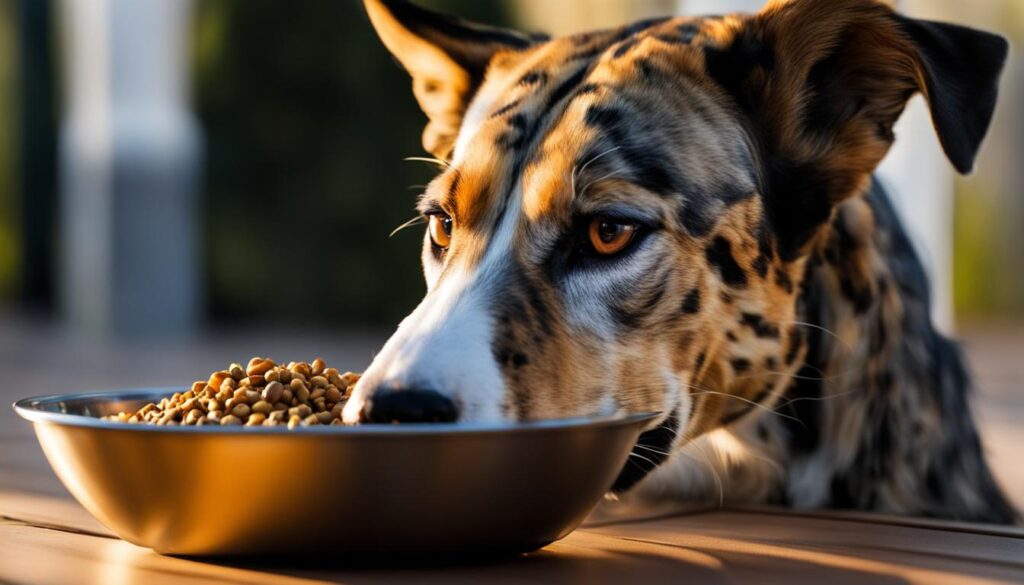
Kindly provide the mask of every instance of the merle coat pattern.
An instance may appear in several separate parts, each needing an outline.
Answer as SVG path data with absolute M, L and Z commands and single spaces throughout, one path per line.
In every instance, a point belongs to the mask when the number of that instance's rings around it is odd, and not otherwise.
M 365 0 L 368 15 L 387 47 L 412 77 L 415 96 L 429 119 L 422 141 L 443 168 L 419 201 L 427 226 L 422 255 L 429 293 L 375 358 L 345 409 L 345 420 L 516 420 L 643 411 L 663 413 L 641 439 L 611 491 L 627 502 L 669 498 L 701 503 L 740 502 L 847 508 L 1001 523 L 1017 519 L 986 465 L 969 406 L 970 382 L 958 347 L 935 330 L 929 318 L 929 291 L 924 273 L 883 191 L 871 175 L 895 139 L 892 128 L 912 94 L 923 93 L 944 150 L 958 172 L 970 171 L 991 117 L 1007 44 L 998 36 L 957 26 L 908 18 L 873 0 L 773 0 L 757 15 L 659 19 L 555 39 L 464 22 L 399 0 Z

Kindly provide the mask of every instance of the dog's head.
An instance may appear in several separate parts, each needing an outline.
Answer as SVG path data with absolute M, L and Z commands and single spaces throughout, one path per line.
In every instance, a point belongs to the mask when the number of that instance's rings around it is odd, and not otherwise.
M 893 125 L 914 92 L 924 93 L 944 149 L 957 170 L 969 171 L 991 115 L 1006 43 L 998 37 L 964 28 L 906 18 L 871 0 L 799 0 L 771 3 L 758 15 L 650 20 L 622 28 L 551 39 L 471 24 L 396 0 L 366 0 L 367 11 L 383 42 L 412 76 L 415 96 L 429 118 L 423 144 L 444 166 L 419 201 L 428 225 L 421 254 L 429 292 L 373 361 L 344 411 L 347 420 L 522 420 L 631 411 L 660 411 L 671 435 L 692 436 L 724 424 L 744 402 L 767 402 L 796 369 L 806 348 L 793 314 L 807 254 L 840 201 L 860 193 L 893 142 Z M 721 392 L 744 400 L 726 401 Z

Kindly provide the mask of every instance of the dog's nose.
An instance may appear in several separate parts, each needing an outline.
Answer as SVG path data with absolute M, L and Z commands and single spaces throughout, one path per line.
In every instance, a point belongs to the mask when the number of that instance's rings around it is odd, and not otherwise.
M 453 422 L 457 419 L 457 408 L 452 400 L 436 391 L 427 389 L 381 389 L 371 394 L 362 410 L 362 418 L 365 422 L 380 423 Z

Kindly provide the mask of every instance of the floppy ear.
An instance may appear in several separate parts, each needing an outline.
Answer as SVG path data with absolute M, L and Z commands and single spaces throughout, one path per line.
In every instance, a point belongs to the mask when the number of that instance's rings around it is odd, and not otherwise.
M 913 19 L 896 14 L 889 6 L 875 0 L 795 0 L 772 2 L 757 15 L 728 31 L 720 45 L 705 50 L 707 68 L 748 112 L 762 145 L 767 208 L 785 256 L 795 257 L 819 227 L 829 219 L 834 204 L 862 191 L 894 140 L 893 127 L 911 96 L 922 91 L 930 108 L 933 123 L 947 157 L 961 174 L 969 172 L 990 122 L 996 98 L 998 79 L 1009 47 L 999 36 L 954 25 Z
M 441 159 L 447 159 L 453 147 L 466 107 L 482 81 L 491 58 L 499 51 L 523 49 L 531 45 L 534 39 L 518 32 L 469 23 L 448 15 L 436 13 L 402 0 L 364 0 L 366 11 L 376 31 L 387 48 L 412 76 L 414 96 L 430 120 L 422 135 L 425 149 Z

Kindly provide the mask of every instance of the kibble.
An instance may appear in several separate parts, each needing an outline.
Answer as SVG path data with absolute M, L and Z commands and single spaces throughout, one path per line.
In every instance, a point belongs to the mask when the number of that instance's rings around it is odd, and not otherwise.
M 270 381 L 262 391 L 262 396 L 265 401 L 271 404 L 279 402 L 281 398 L 284 388 L 283 384 L 279 381 Z
M 352 372 L 341 373 L 335 368 L 327 367 L 323 359 L 317 358 L 310 362 L 290 362 L 285 366 L 263 357 L 253 357 L 244 368 L 240 363 L 232 363 L 227 369 L 212 373 L 206 381 L 195 381 L 188 389 L 144 406 L 136 412 L 122 412 L 106 416 L 104 420 L 134 424 L 173 426 L 177 425 L 269 426 L 287 425 L 289 429 L 317 425 L 340 425 L 342 409 L 360 375 Z

